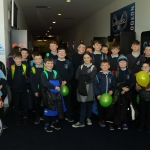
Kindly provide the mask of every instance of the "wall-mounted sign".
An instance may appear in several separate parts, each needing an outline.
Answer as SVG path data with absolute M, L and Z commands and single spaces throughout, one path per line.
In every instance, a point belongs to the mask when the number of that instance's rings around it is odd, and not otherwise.
M 110 14 L 110 24 L 111 30 L 110 28 L 111 34 L 110 32 L 111 36 L 117 36 L 121 33 L 120 32 L 124 31 L 128 31 L 129 33 L 129 31 L 134 32 L 135 30 L 135 3 L 133 3 L 120 9 Z

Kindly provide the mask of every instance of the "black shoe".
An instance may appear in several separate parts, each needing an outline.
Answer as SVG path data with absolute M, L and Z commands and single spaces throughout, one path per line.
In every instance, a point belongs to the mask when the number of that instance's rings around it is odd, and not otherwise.
M 41 123 L 40 122 L 40 118 L 37 118 L 34 123 L 37 124 Z
M 57 122 L 53 124 L 52 123 L 51 127 L 57 130 L 60 130 L 61 128 Z
M 24 117 L 23 120 L 23 124 L 26 125 L 28 124 L 28 120 L 27 117 Z
M 53 131 L 52 127 L 48 126 L 45 130 L 47 131 L 45 132 L 53 132 Z
M 73 119 L 68 117 L 68 119 L 66 116 L 65 120 L 69 122 L 74 122 L 74 120 Z
M 20 126 L 21 125 L 20 118 L 16 119 L 16 126 Z

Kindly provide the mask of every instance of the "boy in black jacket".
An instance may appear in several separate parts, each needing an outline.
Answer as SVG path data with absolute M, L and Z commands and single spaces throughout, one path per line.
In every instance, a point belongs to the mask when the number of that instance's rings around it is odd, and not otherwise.
M 117 69 L 118 64 L 117 60 L 119 56 L 120 47 L 119 44 L 115 43 L 114 43 L 111 48 L 111 54 L 112 52 L 111 56 L 108 57 L 108 59 L 110 63 L 110 69 L 109 70 L 113 73 L 115 74 Z
M 54 62 L 53 58 L 49 57 L 45 57 L 44 60 L 44 65 L 46 66 L 46 70 L 42 73 L 41 78 L 42 92 L 44 108 L 44 120 L 45 124 L 44 129 L 48 132 L 53 132 L 53 128 L 57 130 L 59 130 L 62 128 L 59 126 L 58 119 L 58 115 L 60 119 L 63 119 L 63 115 L 66 108 L 64 108 L 64 103 L 60 94 L 60 88 L 62 81 L 60 77 L 58 72 L 54 70 L 53 71 Z
M 59 74 L 62 80 L 62 82 L 61 86 L 62 86 L 66 85 L 69 89 L 69 91 L 70 91 L 68 95 L 64 97 L 64 101 L 66 106 L 67 111 L 65 113 L 65 120 L 70 121 L 68 122 L 72 122 L 75 121 L 71 119 L 70 110 L 70 99 L 71 85 L 71 81 L 73 77 L 74 73 L 73 67 L 71 62 L 67 59 L 65 59 L 66 53 L 66 49 L 63 47 L 59 47 L 58 50 L 57 56 L 58 54 L 58 59 L 55 59 L 54 62 L 54 68 L 57 72 L 58 71 Z
M 12 96 L 14 107 L 16 118 L 16 124 L 18 127 L 21 123 L 20 120 L 19 111 L 19 107 L 20 101 L 23 111 L 23 123 L 25 126 L 28 122 L 27 117 L 28 113 L 28 109 L 27 92 L 27 79 L 29 75 L 27 69 L 28 69 L 26 65 L 21 63 L 22 59 L 21 53 L 17 52 L 16 54 L 15 52 L 14 58 L 15 64 L 11 66 L 9 70 L 7 79 L 12 91 Z
M 150 84 L 148 84 L 146 88 L 139 86 L 136 82 L 136 89 L 139 93 L 140 101 L 140 126 L 138 130 L 141 131 L 142 131 L 146 124 L 147 128 L 147 132 L 150 133 Z M 146 72 L 149 73 L 150 69 L 150 64 L 148 62 L 144 62 L 142 66 L 141 70 Z
M 132 43 L 131 47 L 132 51 L 133 52 L 127 55 L 128 63 L 128 69 L 133 71 L 134 76 L 136 77 L 136 74 L 141 70 L 141 66 L 144 61 L 145 61 L 145 57 L 144 56 L 140 54 L 140 42 L 138 40 L 134 40 Z M 137 105 L 136 98 L 138 93 L 137 92 L 134 87 L 132 90 L 133 94 L 132 92 L 132 103 L 134 107 L 138 109 L 139 106 Z
M 54 59 L 58 58 L 57 54 L 57 50 L 58 46 L 57 42 L 53 40 L 54 41 L 50 41 L 49 48 L 50 50 L 51 51 L 46 53 L 46 57 L 52 57 Z
M 108 60 L 102 60 L 100 64 L 101 71 L 97 74 L 95 79 L 94 82 L 94 92 L 97 100 L 98 114 L 99 123 L 101 127 L 105 127 L 105 126 L 104 120 L 106 116 L 105 112 L 109 109 L 107 108 L 102 107 L 99 103 L 100 96 L 105 93 L 109 93 L 111 95 L 113 94 L 115 87 L 116 82 L 115 77 L 113 73 L 109 71 L 110 65 Z M 113 126 L 111 123 L 109 127 L 110 130 L 114 130 Z
M 145 62 L 148 62 L 150 65 L 150 45 L 146 45 L 144 50 L 145 58 Z
M 93 55 L 93 63 L 96 67 L 97 68 L 97 72 L 101 71 L 100 70 L 100 67 L 99 66 L 101 62 L 101 61 L 105 59 L 106 61 L 108 59 L 107 55 L 101 52 L 102 44 L 99 40 L 95 40 L 94 42 L 93 40 L 93 46 L 94 50 Z
M 30 73 L 30 77 L 31 87 L 34 94 L 34 102 L 35 106 L 36 116 L 35 124 L 39 124 L 40 122 L 40 114 L 41 106 L 40 108 L 41 100 L 41 84 L 40 79 L 41 81 L 41 75 L 43 72 L 45 67 L 44 66 L 42 63 L 43 62 L 42 55 L 37 53 L 37 54 L 34 55 L 34 58 L 35 66 L 32 67 Z

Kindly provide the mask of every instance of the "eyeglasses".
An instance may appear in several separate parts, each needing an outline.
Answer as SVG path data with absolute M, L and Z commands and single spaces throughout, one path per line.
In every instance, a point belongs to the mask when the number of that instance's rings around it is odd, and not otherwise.
M 142 68 L 148 69 L 149 68 L 150 68 L 149 66 L 142 66 Z
M 57 52 L 60 54 L 65 54 L 65 52 L 64 51 L 60 52 L 62 51 Z

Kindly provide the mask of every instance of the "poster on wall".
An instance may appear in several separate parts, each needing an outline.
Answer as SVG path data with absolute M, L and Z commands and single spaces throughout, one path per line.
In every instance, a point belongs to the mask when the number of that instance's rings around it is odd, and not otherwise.
M 133 3 L 120 9 L 110 14 L 110 26 L 111 36 L 117 36 L 121 33 L 120 32 L 126 31 L 130 32 L 134 32 L 135 30 L 135 3 Z

